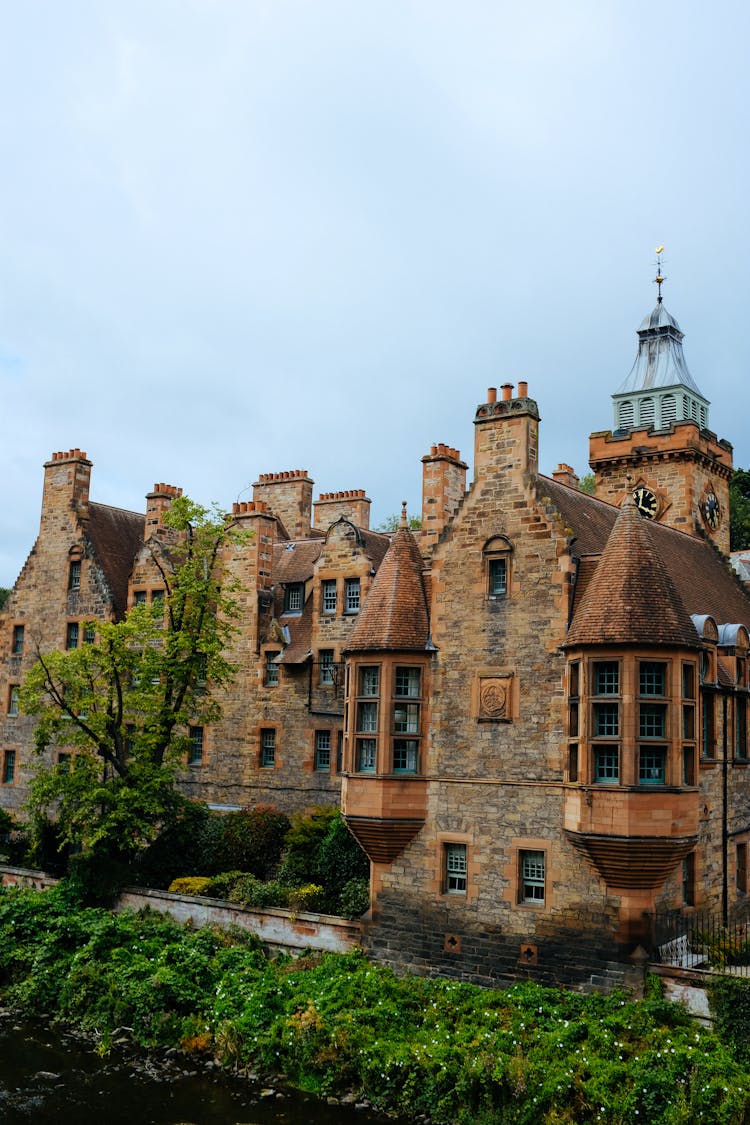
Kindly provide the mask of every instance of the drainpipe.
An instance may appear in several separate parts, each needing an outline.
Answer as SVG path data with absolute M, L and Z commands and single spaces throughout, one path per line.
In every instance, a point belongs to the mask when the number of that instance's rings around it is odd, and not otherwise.
M 728 697 L 725 691 L 723 697 L 723 749 L 722 772 L 722 917 L 724 926 L 728 925 L 728 857 L 727 853 L 728 845 L 728 744 Z

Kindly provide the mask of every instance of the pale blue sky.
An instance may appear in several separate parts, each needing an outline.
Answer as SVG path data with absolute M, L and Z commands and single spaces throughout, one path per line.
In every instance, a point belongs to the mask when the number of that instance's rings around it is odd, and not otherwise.
M 457 446 L 471 462 L 474 411 L 489 386 L 526 379 L 542 415 L 540 467 L 548 473 L 563 459 L 585 472 L 589 432 L 611 426 L 611 394 L 628 373 L 637 349 L 636 328 L 655 302 L 654 247 L 666 244 L 665 303 L 685 331 L 685 358 L 698 385 L 711 402 L 711 427 L 735 444 L 735 464 L 749 467 L 746 301 L 750 249 L 748 147 L 750 14 L 743 2 L 482 2 L 326 0 L 0 0 L 0 460 L 0 585 L 12 585 L 37 532 L 44 461 L 56 450 L 82 447 L 93 460 L 92 499 L 140 511 L 155 480 L 178 484 L 198 500 L 229 505 L 260 473 L 306 467 L 318 492 L 363 487 L 372 499 L 374 524 L 401 505 L 420 510 L 421 457 L 436 440 Z

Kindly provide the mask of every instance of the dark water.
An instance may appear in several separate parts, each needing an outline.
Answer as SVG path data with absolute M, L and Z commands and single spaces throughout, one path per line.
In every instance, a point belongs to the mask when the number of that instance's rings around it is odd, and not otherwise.
M 228 1075 L 205 1073 L 187 1076 L 178 1071 L 157 1071 L 146 1058 L 110 1057 L 104 1060 L 75 1041 L 52 1031 L 9 1023 L 0 1027 L 0 1125 L 128 1125 L 352 1125 L 372 1125 L 386 1118 L 353 1106 L 328 1106 L 296 1094 L 262 1096 L 264 1088 Z M 189 1066 L 184 1060 L 178 1066 Z

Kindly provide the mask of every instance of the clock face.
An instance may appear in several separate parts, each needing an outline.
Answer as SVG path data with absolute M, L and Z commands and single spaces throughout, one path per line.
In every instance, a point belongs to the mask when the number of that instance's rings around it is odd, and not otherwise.
M 719 502 L 713 491 L 707 493 L 701 507 L 701 513 L 706 524 L 713 530 L 717 529 L 721 521 L 721 510 Z
M 640 485 L 633 491 L 633 499 L 637 507 L 643 516 L 650 519 L 654 519 L 657 514 L 659 505 L 657 497 L 653 491 L 644 486 Z

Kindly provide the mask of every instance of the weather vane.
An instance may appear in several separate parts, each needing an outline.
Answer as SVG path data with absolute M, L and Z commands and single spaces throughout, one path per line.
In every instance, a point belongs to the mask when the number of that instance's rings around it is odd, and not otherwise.
M 653 281 L 658 285 L 658 304 L 662 304 L 662 297 L 661 288 L 662 284 L 666 279 L 662 273 L 662 255 L 664 252 L 664 245 L 657 247 L 655 252 L 657 256 L 656 264 L 657 266 L 657 275 Z

